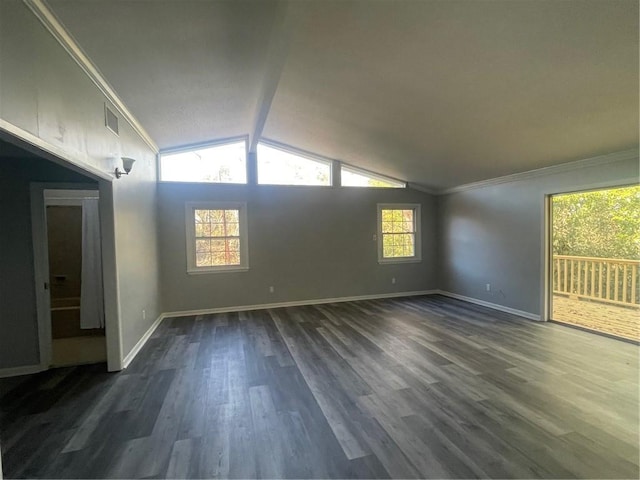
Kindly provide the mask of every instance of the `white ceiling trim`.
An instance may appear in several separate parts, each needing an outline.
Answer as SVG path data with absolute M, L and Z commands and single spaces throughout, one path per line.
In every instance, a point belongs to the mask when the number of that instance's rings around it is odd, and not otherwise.
M 243 142 L 247 145 L 248 134 L 236 136 L 221 138 L 208 141 L 184 145 L 181 145 L 173 147 L 160 149 L 158 153 L 162 155 L 163 154 L 186 152 L 189 152 L 197 150 L 204 149 L 211 147 L 224 145 L 226 144 Z
M 113 175 L 99 169 L 91 164 L 87 156 L 72 154 L 66 150 L 56 146 L 27 131 L 8 122 L 0 118 L 0 138 L 2 138 L 2 133 L 6 132 L 9 136 L 17 138 L 25 142 L 28 146 L 23 147 L 38 156 L 45 154 L 51 155 L 49 159 L 68 168 L 72 166 L 77 168 L 75 170 L 84 175 L 90 174 L 97 178 L 110 181 L 113 181 Z M 31 150 L 32 146 L 36 150 Z
M 334 159 L 318 154 L 308 151 L 280 142 L 265 138 L 260 138 L 258 143 L 292 154 L 302 157 L 307 158 L 311 160 L 318 161 L 329 164 L 338 160 Z
M 462 185 L 438 191 L 437 194 L 442 195 L 455 193 L 517 181 L 522 181 L 543 176 L 551 175 L 596 166 L 600 166 L 627 160 L 639 159 L 639 153 L 638 149 L 631 149 L 622 151 L 565 163 L 541 168 L 519 173 L 494 178 Z
M 441 193 L 440 191 L 423 185 L 411 182 L 407 182 L 407 188 L 409 188 L 433 195 L 437 195 Z
M 343 167 L 347 170 L 351 170 L 352 173 L 368 176 L 371 178 L 390 183 L 394 182 L 403 184 L 403 187 L 389 187 L 392 188 L 406 188 L 409 186 L 407 181 L 386 175 L 382 174 L 370 170 L 357 167 L 340 161 L 342 167 Z
M 291 5 L 285 1 L 280 1 L 277 6 L 277 12 L 270 38 L 267 54 L 266 68 L 260 96 L 257 103 L 252 131 L 249 136 L 249 153 L 255 153 L 259 141 L 262 135 L 271 107 L 288 55 L 291 36 L 294 23 L 292 19 Z
M 103 94 L 113 105 L 134 130 L 157 155 L 159 150 L 157 145 L 146 131 L 129 110 L 106 80 L 99 70 L 82 50 L 78 44 L 62 25 L 55 15 L 44 2 L 43 0 L 23 0 L 24 3 L 34 14 L 100 90 Z
M 264 138 L 260 138 L 258 143 L 309 159 L 333 165 L 332 175 L 336 175 L 335 168 L 339 169 L 343 166 L 366 175 L 370 175 L 376 178 L 404 183 L 406 187 L 426 193 L 435 194 L 438 192 L 419 184 L 412 183 L 393 177 L 368 170 L 346 163 L 341 160 L 334 159 L 318 154 L 297 148 L 284 143 Z

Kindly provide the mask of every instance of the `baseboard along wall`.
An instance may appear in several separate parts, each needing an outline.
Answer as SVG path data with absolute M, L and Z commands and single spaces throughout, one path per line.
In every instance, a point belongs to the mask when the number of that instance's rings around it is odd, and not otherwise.
M 163 319 L 167 317 L 166 313 L 158 316 L 158 317 L 143 335 L 130 352 L 126 355 L 122 361 L 122 368 L 126 369 L 143 347 L 161 323 Z
M 425 290 L 421 291 L 397 292 L 392 293 L 330 298 L 318 299 L 262 304 L 258 304 L 241 306 L 234 306 L 196 310 L 170 312 L 164 313 L 164 317 L 175 317 L 222 313 L 267 309 L 321 304 L 346 302 L 364 300 L 405 297 L 435 294 L 437 290 Z
M 12 367 L 0 369 L 0 378 L 6 378 L 10 377 L 26 375 L 38 373 L 47 369 L 38 363 L 37 365 L 29 365 L 16 367 Z
M 438 294 L 519 316 L 532 320 L 541 321 L 540 315 L 515 309 L 497 304 L 441 290 L 426 290 L 422 291 L 398 292 L 391 293 L 306 300 L 297 301 L 214 308 L 184 311 L 164 312 L 158 317 L 122 361 L 123 369 L 129 366 L 161 323 L 165 318 L 211 314 L 299 306 L 356 301 L 417 296 Z M 41 365 L 31 365 L 4 369 L 0 369 L 0 378 L 36 373 L 45 370 Z
M 396 292 L 392 293 L 330 298 L 305 300 L 297 301 L 224 307 L 183 311 L 164 312 L 154 322 L 123 360 L 123 368 L 127 368 L 160 324 L 164 318 L 201 315 L 266 309 L 299 306 L 345 302 L 363 300 L 404 297 L 426 295 L 437 293 L 437 290 L 426 290 L 422 291 Z
M 541 317 L 540 315 L 512 308 L 497 304 L 474 298 L 442 290 L 437 290 L 436 293 L 441 295 L 460 300 L 504 312 L 523 317 L 535 321 L 541 321 Z
M 164 318 L 200 315 L 278 308 L 344 302 L 366 300 L 406 297 L 438 294 L 519 316 L 532 320 L 540 321 L 540 315 L 527 312 L 469 297 L 441 290 L 426 290 L 422 291 L 398 292 L 391 293 L 331 298 L 262 304 L 246 305 L 184 311 L 165 312 L 161 314 L 129 353 L 123 360 L 123 369 L 129 365 L 160 324 Z

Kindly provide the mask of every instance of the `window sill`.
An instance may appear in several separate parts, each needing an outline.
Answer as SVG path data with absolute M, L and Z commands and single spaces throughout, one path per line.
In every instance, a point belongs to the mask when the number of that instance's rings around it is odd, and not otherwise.
M 396 258 L 378 259 L 378 263 L 382 265 L 383 264 L 392 264 L 415 263 L 421 263 L 423 259 L 419 258 L 411 257 L 413 258 Z
M 245 272 L 249 270 L 249 267 L 245 266 L 239 266 L 237 267 L 226 267 L 210 268 L 206 268 L 188 269 L 187 272 L 188 275 L 196 275 L 211 274 L 224 273 L 241 272 Z

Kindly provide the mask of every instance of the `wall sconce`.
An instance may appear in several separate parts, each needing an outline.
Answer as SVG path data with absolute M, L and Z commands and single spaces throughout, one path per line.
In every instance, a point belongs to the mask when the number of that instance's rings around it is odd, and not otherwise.
M 115 178 L 119 178 L 123 175 L 129 175 L 129 174 L 132 169 L 135 159 L 128 157 L 121 157 L 123 166 L 123 170 L 120 170 L 117 166 L 115 169 Z

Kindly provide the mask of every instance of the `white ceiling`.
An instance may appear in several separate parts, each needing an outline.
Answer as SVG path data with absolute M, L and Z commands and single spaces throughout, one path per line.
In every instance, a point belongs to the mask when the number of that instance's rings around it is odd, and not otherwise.
M 266 1 L 219 1 L 49 0 L 50 6 L 161 149 L 262 131 L 261 114 L 266 138 L 429 187 L 440 189 L 638 146 L 638 2 L 634 0 L 406 1 L 291 1 L 287 6 L 286 21 L 279 21 L 277 3 Z

